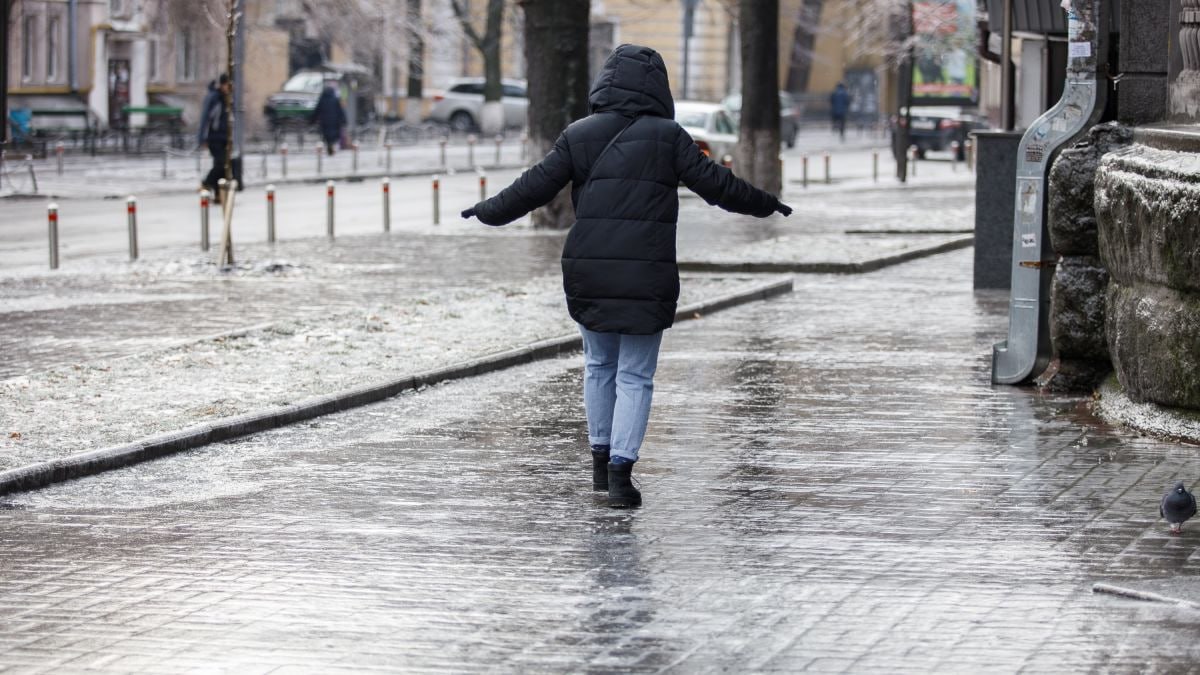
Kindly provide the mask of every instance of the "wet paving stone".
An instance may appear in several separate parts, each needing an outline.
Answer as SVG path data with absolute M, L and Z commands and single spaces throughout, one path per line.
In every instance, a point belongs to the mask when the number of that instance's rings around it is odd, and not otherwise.
M 1170 538 L 1155 509 L 1164 486 L 1200 473 L 1200 449 L 1123 434 L 1092 419 L 1083 400 L 988 384 L 990 346 L 1007 326 L 1005 297 L 970 291 L 971 251 L 961 251 L 859 277 L 801 276 L 795 293 L 679 325 L 666 337 L 648 439 L 636 471 L 647 504 L 639 510 L 609 511 L 591 491 L 577 355 L 404 395 L 368 408 L 15 497 L 0 519 L 0 665 L 31 672 L 228 670 L 238 672 L 898 672 L 1187 672 L 1200 656 L 1200 613 L 1092 595 L 1092 581 L 1197 576 L 1197 530 Z

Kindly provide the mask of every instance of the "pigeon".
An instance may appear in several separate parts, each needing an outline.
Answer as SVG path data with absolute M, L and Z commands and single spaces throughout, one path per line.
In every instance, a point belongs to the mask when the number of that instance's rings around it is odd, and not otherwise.
M 1160 515 L 1168 522 L 1172 534 L 1180 534 L 1183 523 L 1197 513 L 1196 499 L 1186 488 L 1181 480 L 1163 496 L 1160 506 Z

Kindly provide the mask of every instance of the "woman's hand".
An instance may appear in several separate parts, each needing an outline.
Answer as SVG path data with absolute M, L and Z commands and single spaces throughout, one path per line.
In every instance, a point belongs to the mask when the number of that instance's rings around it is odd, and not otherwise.
M 462 218 L 467 219 L 471 219 L 469 218 L 475 217 L 476 213 L 474 207 L 463 210 L 461 213 Z

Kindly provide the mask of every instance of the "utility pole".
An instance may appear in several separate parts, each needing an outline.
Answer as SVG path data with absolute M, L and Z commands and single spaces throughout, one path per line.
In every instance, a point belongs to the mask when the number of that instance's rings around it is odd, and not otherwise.
M 913 94 L 913 84 L 915 65 L 915 29 L 914 4 L 912 0 L 907 0 L 905 10 L 905 28 L 902 34 L 904 47 L 897 86 L 897 92 L 903 115 L 902 122 L 898 123 L 895 135 L 893 153 L 896 163 L 897 179 L 902 183 L 906 182 L 908 171 L 908 148 L 910 143 L 911 113 Z
M 690 78 L 690 41 L 694 31 L 694 12 L 700 0 L 682 0 L 683 10 L 683 43 L 682 66 L 682 99 L 688 99 L 690 92 L 689 82 Z
M 0 31 L 0 148 L 7 147 L 9 128 L 8 119 L 7 96 L 8 85 L 7 76 L 9 62 L 9 17 L 11 6 L 11 0 L 0 0 L 0 21 L 3 21 L 2 31 Z

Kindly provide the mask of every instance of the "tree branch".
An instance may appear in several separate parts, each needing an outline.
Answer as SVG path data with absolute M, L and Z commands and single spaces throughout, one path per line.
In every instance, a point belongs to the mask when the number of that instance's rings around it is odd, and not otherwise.
M 466 13 L 465 9 L 461 4 L 461 0 L 451 0 L 451 6 L 455 15 L 458 19 L 469 39 L 475 44 L 476 48 L 482 51 L 485 47 L 484 42 L 470 22 L 470 18 Z

